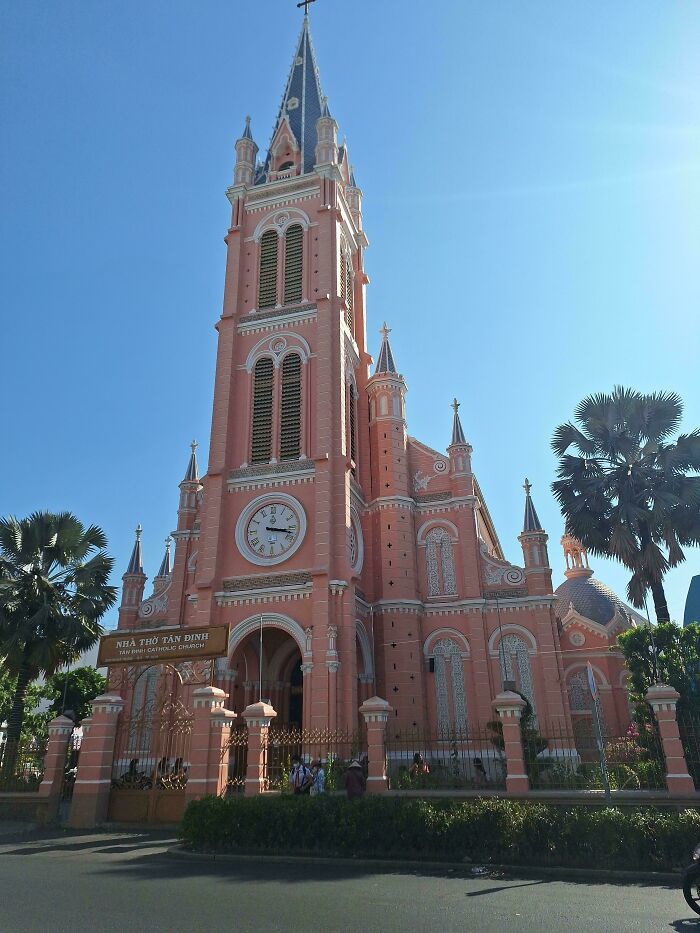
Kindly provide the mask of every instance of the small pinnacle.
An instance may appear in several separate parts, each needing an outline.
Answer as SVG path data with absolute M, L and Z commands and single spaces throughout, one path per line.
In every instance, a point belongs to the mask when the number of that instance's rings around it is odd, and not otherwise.
M 140 523 L 139 523 L 135 531 L 137 541 L 140 540 L 142 532 L 142 527 Z
M 456 415 L 460 406 L 460 404 L 457 400 L 455 397 L 451 406 L 455 414 Z
M 526 496 L 529 496 L 532 485 L 529 481 L 527 477 L 526 477 L 524 482 L 523 487 L 526 493 Z
M 247 125 L 250 125 L 251 121 L 251 119 L 250 115 L 248 115 L 245 117 L 245 121 Z
M 198 443 L 193 439 L 190 446 L 193 454 L 195 453 L 198 447 Z
M 385 321 L 382 328 L 381 328 L 379 332 L 385 340 L 388 336 L 391 331 L 391 330 L 387 325 L 386 321 Z
M 172 539 L 169 535 L 165 540 L 166 550 L 170 551 Z

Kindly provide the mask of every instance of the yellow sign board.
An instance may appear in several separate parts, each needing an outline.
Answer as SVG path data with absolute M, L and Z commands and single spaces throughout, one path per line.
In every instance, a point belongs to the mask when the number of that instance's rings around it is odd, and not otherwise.
M 101 638 L 97 663 L 99 667 L 120 664 L 135 664 L 208 659 L 226 656 L 228 647 L 229 625 L 217 625 L 218 626 L 170 628 L 147 630 L 113 632 Z

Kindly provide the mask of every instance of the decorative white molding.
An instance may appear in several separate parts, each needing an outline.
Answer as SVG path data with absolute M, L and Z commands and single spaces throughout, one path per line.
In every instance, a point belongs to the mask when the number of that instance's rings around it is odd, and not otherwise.
M 277 613 L 262 613 L 262 628 L 279 628 L 286 632 L 296 641 L 302 655 L 305 651 L 306 635 L 300 624 L 290 617 Z M 260 612 L 235 625 L 229 636 L 228 652 L 229 658 L 233 655 L 236 649 L 247 636 L 260 628 Z

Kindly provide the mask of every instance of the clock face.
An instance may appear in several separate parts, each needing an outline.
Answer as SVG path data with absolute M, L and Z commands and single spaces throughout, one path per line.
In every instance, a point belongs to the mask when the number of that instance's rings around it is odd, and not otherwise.
M 300 546 L 303 540 L 306 528 L 306 518 L 302 507 L 298 501 L 290 496 L 279 494 L 262 497 L 255 500 L 246 507 L 239 517 L 236 529 L 236 542 L 241 552 L 250 562 L 260 565 L 269 565 L 282 562 L 292 555 Z
M 248 520 L 245 531 L 246 539 L 249 549 L 264 558 L 278 558 L 290 551 L 294 546 L 299 536 L 300 530 L 300 523 L 299 516 L 290 505 L 280 502 L 272 502 L 257 509 Z

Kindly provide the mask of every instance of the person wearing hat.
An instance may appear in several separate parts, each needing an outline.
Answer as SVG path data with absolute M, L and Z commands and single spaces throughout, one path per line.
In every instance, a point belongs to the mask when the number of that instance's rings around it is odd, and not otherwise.
M 320 759 L 317 759 L 312 762 L 311 767 L 313 782 L 310 788 L 310 796 L 316 796 L 321 795 L 325 793 L 325 771 Z
M 344 781 L 348 800 L 360 798 L 364 795 L 366 788 L 366 780 L 362 766 L 359 760 L 353 759 L 350 763 L 344 775 Z

